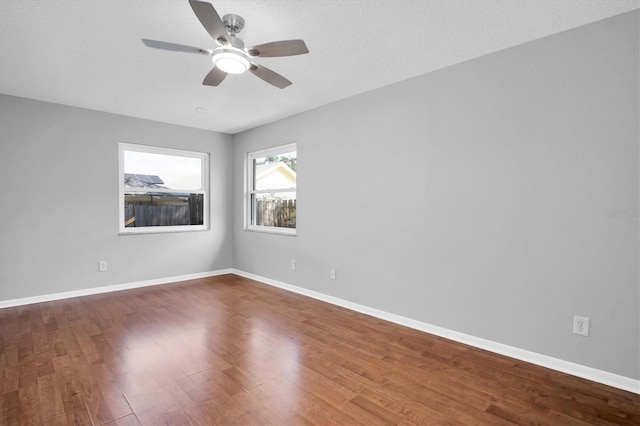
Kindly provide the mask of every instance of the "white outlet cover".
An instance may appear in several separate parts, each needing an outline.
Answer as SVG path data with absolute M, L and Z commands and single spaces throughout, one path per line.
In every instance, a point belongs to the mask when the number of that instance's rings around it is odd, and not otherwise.
M 589 332 L 589 318 L 585 317 L 578 316 L 574 316 L 573 329 L 573 333 L 584 336 L 588 336 Z

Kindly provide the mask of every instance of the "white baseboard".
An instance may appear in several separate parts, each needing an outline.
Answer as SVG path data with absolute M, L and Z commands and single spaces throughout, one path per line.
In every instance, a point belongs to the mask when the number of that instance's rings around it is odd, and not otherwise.
M 5 308 L 58 300 L 91 295 L 144 287 L 173 283 L 183 281 L 233 273 L 233 269 L 222 269 L 224 270 L 211 271 L 156 279 L 105 286 L 64 292 L 43 295 L 9 300 L 0 301 L 0 309 Z
M 235 269 L 231 273 L 263 283 L 362 313 L 391 322 L 485 350 L 589 380 L 634 393 L 640 394 L 640 381 L 623 376 L 567 361 L 477 337 L 458 332 L 387 312 L 331 296 L 311 290 L 299 287 Z

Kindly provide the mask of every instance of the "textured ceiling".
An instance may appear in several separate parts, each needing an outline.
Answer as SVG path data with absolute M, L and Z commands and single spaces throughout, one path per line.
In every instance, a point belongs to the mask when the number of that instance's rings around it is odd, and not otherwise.
M 245 17 L 246 25 L 240 36 L 248 46 L 283 39 L 303 38 L 311 54 L 284 58 L 264 58 L 256 61 L 289 78 L 294 84 L 283 90 L 272 87 L 249 73 L 229 77 L 217 88 L 200 85 L 213 63 L 205 56 L 156 50 L 145 47 L 139 39 L 147 38 L 208 48 L 215 45 L 195 16 L 186 0 L 157 1 L 145 0 L 0 0 L 0 93 L 228 133 L 232 134 L 325 104 L 493 52 L 638 8 L 640 0 L 567 1 L 563 0 L 362 0 L 338 1 L 280 0 L 212 1 L 219 14 L 235 13 Z M 206 108 L 206 114 L 196 112 L 196 108 Z

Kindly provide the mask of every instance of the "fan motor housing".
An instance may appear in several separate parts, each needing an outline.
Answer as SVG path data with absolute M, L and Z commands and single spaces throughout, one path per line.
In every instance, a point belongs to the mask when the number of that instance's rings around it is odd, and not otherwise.
M 238 49 L 244 49 L 244 44 L 243 40 L 242 40 L 237 37 L 233 35 L 230 37 L 231 45 L 232 47 Z

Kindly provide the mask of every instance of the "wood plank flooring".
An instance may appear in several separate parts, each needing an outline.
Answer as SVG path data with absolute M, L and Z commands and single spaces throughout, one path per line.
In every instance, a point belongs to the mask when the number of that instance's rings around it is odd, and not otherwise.
M 215 425 L 316 425 L 465 424 L 640 425 L 640 396 L 446 340 L 228 274 L 194 281 L 4 309 L 0 310 L 0 425 Z

